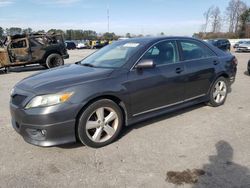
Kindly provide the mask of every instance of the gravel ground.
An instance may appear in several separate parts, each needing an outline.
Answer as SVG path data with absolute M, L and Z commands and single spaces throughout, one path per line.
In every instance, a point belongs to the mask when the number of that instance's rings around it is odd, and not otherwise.
M 250 187 L 250 120 L 250 86 L 250 78 L 246 71 L 247 62 L 250 57 L 248 53 L 236 54 L 239 62 L 237 77 L 225 104 L 218 108 L 209 107 L 202 104 L 140 123 L 125 129 L 118 141 L 108 146 L 98 149 L 93 149 L 77 144 L 71 144 L 55 147 L 42 148 L 28 144 L 11 128 L 8 103 L 10 90 L 18 81 L 34 73 L 44 69 L 38 66 L 12 69 L 10 74 L 0 74 L 0 187 L 92 187 L 175 187 L 183 182 L 187 182 L 179 187 L 207 187 L 211 188 L 222 187 Z M 73 63 L 94 51 L 88 50 L 69 51 L 70 57 L 65 63 Z M 195 181 L 185 181 L 185 178 L 191 179 Z M 198 169 L 198 176 L 193 169 Z M 181 176 L 185 175 L 184 180 Z

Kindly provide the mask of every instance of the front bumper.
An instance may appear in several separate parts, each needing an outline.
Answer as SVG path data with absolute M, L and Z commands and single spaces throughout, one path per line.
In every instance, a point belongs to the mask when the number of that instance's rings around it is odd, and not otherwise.
M 78 106 L 73 105 L 69 105 L 65 108 L 66 104 L 64 107 L 60 106 L 55 106 L 43 108 L 37 108 L 26 110 L 15 105 L 10 102 L 10 110 L 12 118 L 12 125 L 15 130 L 29 143 L 40 146 L 51 146 L 69 143 L 76 141 L 75 130 L 75 118 L 78 111 Z
M 236 48 L 236 52 L 250 52 L 250 49 L 248 48 Z

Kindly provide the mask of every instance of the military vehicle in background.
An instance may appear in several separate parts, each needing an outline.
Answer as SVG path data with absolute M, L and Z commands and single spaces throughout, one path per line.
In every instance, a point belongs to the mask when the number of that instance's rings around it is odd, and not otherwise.
M 28 34 L 9 36 L 2 42 L 0 44 L 0 69 L 4 69 L 8 73 L 10 66 L 24 66 L 30 64 L 39 64 L 47 68 L 51 68 L 59 66 L 64 65 L 64 59 L 69 58 L 62 34 L 58 34 L 52 33 L 53 34 L 45 33 L 35 33 L 33 34 Z

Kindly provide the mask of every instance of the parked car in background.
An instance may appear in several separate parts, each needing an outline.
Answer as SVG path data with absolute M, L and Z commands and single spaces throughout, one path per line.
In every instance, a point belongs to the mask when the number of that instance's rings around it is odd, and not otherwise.
M 89 45 L 91 49 L 98 49 L 102 48 L 107 45 L 112 43 L 114 41 L 102 40 L 91 40 L 90 42 L 89 40 Z
M 79 141 L 88 146 L 97 148 L 109 144 L 115 140 L 123 127 L 159 115 L 199 103 L 207 102 L 214 107 L 223 105 L 226 100 L 229 89 L 235 78 L 237 67 L 237 59 L 232 54 L 224 52 L 205 42 L 196 39 L 185 37 L 156 37 L 152 38 L 138 38 L 118 41 L 101 49 L 79 62 L 36 74 L 25 79 L 16 84 L 11 93 L 10 109 L 13 127 L 29 143 L 42 146 L 49 146 Z
M 102 41 L 104 42 L 98 41 L 96 41 L 95 44 L 92 45 L 92 49 L 98 49 L 102 48 L 110 43 L 107 41 Z
M 5 71 L 8 72 L 9 67 L 14 66 L 21 66 L 31 64 L 39 64 L 47 68 L 51 68 L 59 66 L 64 64 L 64 59 L 69 58 L 69 55 L 66 48 L 62 34 L 38 33 L 34 33 L 32 34 L 24 34 L 20 35 L 8 36 L 0 48 L 0 69 L 5 67 Z
M 236 42 L 233 46 L 234 49 L 238 48 L 240 44 L 244 43 L 246 41 L 240 41 Z
M 76 47 L 78 49 L 84 49 L 89 48 L 87 44 L 83 42 L 79 42 Z
M 224 51 L 230 51 L 231 47 L 231 44 L 228 39 L 211 39 L 207 41 L 209 43 Z
M 240 45 L 236 48 L 236 52 L 250 52 L 250 41 L 245 41 L 241 44 L 238 44 Z
M 73 50 L 76 49 L 76 44 L 72 41 L 65 41 L 66 48 L 69 50 Z

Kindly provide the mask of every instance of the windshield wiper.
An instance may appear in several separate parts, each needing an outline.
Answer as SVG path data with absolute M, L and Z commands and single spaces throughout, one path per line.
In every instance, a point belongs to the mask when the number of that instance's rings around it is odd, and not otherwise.
M 80 65 L 91 67 L 96 67 L 94 65 L 87 63 L 82 64 Z

